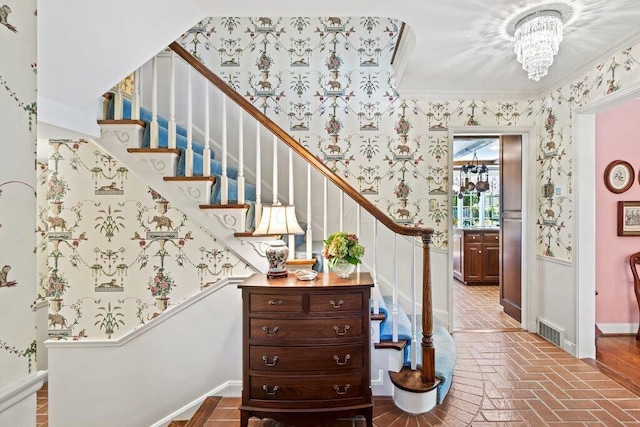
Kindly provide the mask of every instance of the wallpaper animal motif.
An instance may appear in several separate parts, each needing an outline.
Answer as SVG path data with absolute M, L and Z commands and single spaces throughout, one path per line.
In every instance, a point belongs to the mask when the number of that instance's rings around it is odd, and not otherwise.
M 0 390 L 4 390 L 22 380 L 37 370 L 36 351 L 35 317 L 30 305 L 35 296 L 35 263 L 33 229 L 36 202 L 34 164 L 35 160 L 36 70 L 36 30 L 35 1 L 11 1 L 0 6 L 0 43 L 3 53 L 3 59 L 0 63 L 0 143 L 9 155 L 0 156 L 0 239 L 3 243 L 0 247 L 0 311 L 3 320 L 0 324 Z
M 390 64 L 400 25 L 397 20 L 376 17 L 278 18 L 247 18 L 228 17 L 204 19 L 181 38 L 180 43 L 205 64 L 225 78 L 228 83 L 271 118 L 282 125 L 307 148 L 325 162 L 332 170 L 346 179 L 398 223 L 408 226 L 426 226 L 434 228 L 433 247 L 447 248 L 447 230 L 450 219 L 448 169 L 448 126 L 511 125 L 533 126 L 540 103 L 535 101 L 501 102 L 479 101 L 416 101 L 398 98 L 393 70 Z
M 39 298 L 49 300 L 49 337 L 69 340 L 117 338 L 162 314 L 165 310 L 229 275 L 249 275 L 252 271 L 225 247 L 188 220 L 186 216 L 160 195 L 130 175 L 128 170 L 87 140 L 49 140 L 49 162 L 42 165 L 39 178 L 37 231 L 39 239 L 37 251 L 46 255 L 49 263 L 39 271 L 38 284 Z
M 375 203 L 397 222 L 409 226 L 423 225 L 434 228 L 433 247 L 446 249 L 451 210 L 447 165 L 450 127 L 537 127 L 538 133 L 536 166 L 538 179 L 538 250 L 541 255 L 568 260 L 572 260 L 573 194 L 572 171 L 571 110 L 613 92 L 638 80 L 637 61 L 632 53 L 639 47 L 630 47 L 597 66 L 583 77 L 539 99 L 519 100 L 412 100 L 399 98 L 390 63 L 400 24 L 397 20 L 374 17 L 330 17 L 254 18 L 224 17 L 204 19 L 182 36 L 179 42 L 257 107 L 286 129 L 313 153 Z M 562 187 L 565 193 L 558 195 L 549 191 L 553 187 Z

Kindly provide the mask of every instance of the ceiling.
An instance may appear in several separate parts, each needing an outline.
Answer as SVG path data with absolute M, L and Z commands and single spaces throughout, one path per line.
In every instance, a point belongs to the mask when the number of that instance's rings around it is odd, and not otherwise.
M 454 136 L 453 145 L 453 161 L 464 161 L 471 162 L 474 158 L 474 153 L 480 162 L 497 163 L 499 156 L 499 136 L 468 136 Z
M 399 80 L 398 91 L 402 97 L 442 99 L 493 99 L 508 97 L 524 98 L 549 92 L 575 73 L 606 59 L 612 47 L 623 49 L 640 40 L 640 0 L 492 0 L 459 0 L 453 1 L 431 0 L 406 0 L 400 3 L 386 0 L 355 0 L 291 1 L 265 2 L 256 0 L 230 1 L 196 0 L 208 16 L 302 16 L 364 16 L 385 16 L 398 18 L 407 23 L 415 38 L 415 46 L 407 52 L 405 71 Z M 516 60 L 509 28 L 530 8 L 542 6 L 562 10 L 566 28 L 563 42 L 548 75 L 537 82 L 531 81 Z
M 612 51 L 617 52 L 640 42 L 640 0 L 461 0 L 404 0 L 400 2 L 385 0 L 281 0 L 273 2 L 258 0 L 113 0 L 107 2 L 88 2 L 84 0 L 59 0 L 55 2 L 38 1 L 38 123 L 55 123 L 64 128 L 95 132 L 95 100 L 118 81 L 199 21 L 209 16 L 268 16 L 272 17 L 311 16 L 374 16 L 395 18 L 407 23 L 408 29 L 400 45 L 398 59 L 398 92 L 404 98 L 441 100 L 460 99 L 521 99 L 545 95 L 570 79 L 579 78 L 599 62 L 610 60 Z M 536 82 L 529 80 L 516 60 L 507 26 L 526 9 L 542 5 L 568 10 L 565 36 L 549 75 Z M 640 60 L 640 53 L 633 51 L 636 60 Z M 104 22 L 109 22 L 109 30 L 105 32 Z

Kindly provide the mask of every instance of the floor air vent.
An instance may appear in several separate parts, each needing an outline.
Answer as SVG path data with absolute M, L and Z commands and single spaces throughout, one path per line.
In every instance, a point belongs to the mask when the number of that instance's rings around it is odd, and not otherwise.
M 543 319 L 538 319 L 538 334 L 545 339 L 557 346 L 562 348 L 562 343 L 564 335 L 564 331 L 551 323 Z

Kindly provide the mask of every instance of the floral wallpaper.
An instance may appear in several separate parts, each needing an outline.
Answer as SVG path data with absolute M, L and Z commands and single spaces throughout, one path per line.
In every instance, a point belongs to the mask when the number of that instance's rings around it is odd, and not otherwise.
M 0 239 L 3 243 L 0 247 L 0 312 L 3 320 L 0 325 L 0 390 L 4 390 L 37 370 L 36 349 L 35 317 L 31 306 L 35 296 L 35 263 L 33 229 L 36 202 L 34 165 L 35 161 L 36 133 L 36 1 L 8 1 L 0 6 L 0 43 L 3 53 L 3 59 L 0 63 L 0 122 L 2 126 L 0 141 L 6 154 L 0 157 Z
M 46 255 L 47 263 L 38 273 L 38 298 L 49 300 L 49 337 L 69 340 L 116 338 L 154 319 L 170 307 L 230 275 L 249 275 L 252 271 L 222 244 L 189 221 L 187 217 L 156 192 L 148 188 L 111 157 L 86 140 L 49 140 L 49 161 L 42 164 L 38 182 L 37 251 Z
M 446 248 L 450 210 L 448 194 L 448 126 L 511 125 L 532 126 L 540 112 L 540 101 L 418 101 L 399 98 L 390 62 L 397 39 L 400 24 L 397 20 L 376 17 L 278 18 L 248 18 L 227 17 L 204 19 L 179 40 L 181 44 L 256 106 L 286 129 L 307 148 L 369 198 L 398 223 L 410 226 L 426 226 L 434 228 L 433 247 Z
M 448 130 L 450 126 L 538 127 L 536 168 L 538 179 L 538 250 L 541 255 L 572 261 L 573 199 L 571 129 L 571 110 L 614 92 L 638 79 L 638 63 L 633 53 L 639 46 L 630 47 L 597 66 L 583 77 L 555 90 L 541 99 L 519 100 L 412 100 L 399 97 L 390 63 L 400 24 L 397 20 L 374 17 L 330 17 L 254 18 L 224 17 L 204 19 L 182 36 L 178 41 L 201 61 L 224 78 L 231 86 L 285 129 L 363 194 L 367 196 L 397 222 L 409 226 L 423 225 L 434 228 L 433 247 L 446 249 L 451 209 L 448 194 Z M 564 194 L 555 195 L 555 187 L 564 188 Z

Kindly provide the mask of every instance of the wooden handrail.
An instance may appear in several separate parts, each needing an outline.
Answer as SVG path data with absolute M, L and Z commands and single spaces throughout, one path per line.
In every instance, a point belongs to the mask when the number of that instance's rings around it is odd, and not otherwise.
M 196 59 L 177 42 L 173 42 L 168 46 L 177 54 L 227 96 L 270 131 L 302 157 L 316 169 L 325 176 L 388 228 L 395 233 L 408 236 L 414 236 L 431 235 L 434 229 L 422 227 L 408 227 L 400 225 L 395 222 L 366 198 L 356 191 L 353 187 L 332 171 L 322 162 L 300 144 L 278 125 L 261 112 L 252 104 L 203 64 Z
M 169 47 L 207 80 L 215 86 L 241 108 L 245 111 L 321 173 L 390 230 L 398 234 L 415 237 L 420 235 L 423 245 L 423 275 L 422 279 L 423 297 L 422 324 L 423 329 L 422 348 L 422 361 L 421 378 L 423 383 L 435 386 L 437 382 L 435 375 L 435 351 L 432 338 L 433 329 L 432 296 L 430 276 L 430 253 L 429 244 L 434 229 L 423 227 L 410 227 L 399 225 L 330 169 L 314 155 L 301 145 L 278 125 L 260 111 L 219 77 L 176 42 L 172 42 Z

